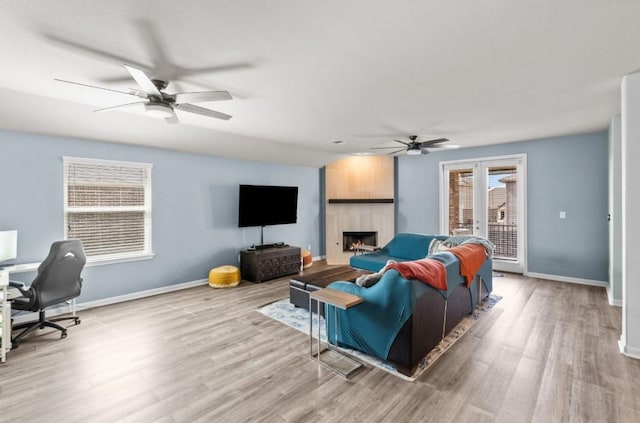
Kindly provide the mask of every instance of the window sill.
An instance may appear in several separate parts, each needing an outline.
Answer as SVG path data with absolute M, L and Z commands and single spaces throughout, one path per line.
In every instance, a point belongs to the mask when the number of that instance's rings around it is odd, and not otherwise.
M 154 258 L 155 254 L 150 253 L 148 254 L 139 254 L 130 256 L 110 257 L 88 257 L 87 260 L 86 267 L 90 267 L 121 263 L 136 261 L 149 260 Z
M 126 256 L 114 258 L 103 257 L 103 258 L 98 257 L 94 258 L 88 258 L 85 267 L 91 267 L 111 264 L 115 264 L 136 261 L 148 260 L 152 259 L 156 254 L 143 254 L 132 256 Z M 28 263 L 11 265 L 3 267 L 0 267 L 0 270 L 5 270 L 11 273 L 23 273 L 36 272 L 41 263 L 39 261 L 34 263 Z

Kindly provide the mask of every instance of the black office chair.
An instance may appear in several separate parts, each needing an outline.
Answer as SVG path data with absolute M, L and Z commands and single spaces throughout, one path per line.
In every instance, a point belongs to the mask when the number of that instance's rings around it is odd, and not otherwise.
M 80 275 L 86 262 L 86 257 L 80 240 L 55 241 L 51 246 L 50 251 L 46 259 L 40 264 L 36 277 L 29 288 L 19 282 L 10 281 L 10 286 L 15 287 L 21 292 L 22 296 L 12 300 L 12 309 L 39 312 L 39 321 L 18 324 L 13 326 L 13 331 L 24 329 L 12 339 L 12 345 L 15 349 L 22 339 L 29 333 L 39 328 L 49 327 L 61 330 L 61 338 L 65 338 L 67 334 L 67 328 L 53 322 L 64 320 L 73 320 L 75 324 L 79 324 L 80 320 L 77 316 L 61 317 L 46 320 L 45 315 L 45 308 L 57 304 L 68 301 L 80 295 L 83 280 Z

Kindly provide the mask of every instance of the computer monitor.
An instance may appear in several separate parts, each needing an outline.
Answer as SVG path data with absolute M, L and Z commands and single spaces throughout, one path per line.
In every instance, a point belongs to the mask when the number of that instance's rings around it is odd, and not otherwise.
M 15 259 L 17 256 L 17 230 L 13 230 L 9 231 L 0 231 L 0 262 Z

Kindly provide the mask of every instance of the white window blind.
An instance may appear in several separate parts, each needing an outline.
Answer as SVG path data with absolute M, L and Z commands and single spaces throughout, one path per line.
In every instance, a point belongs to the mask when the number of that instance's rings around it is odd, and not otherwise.
M 64 157 L 64 192 L 65 239 L 81 239 L 87 256 L 96 259 L 119 259 L 151 254 L 151 164 L 142 163 L 120 162 Z

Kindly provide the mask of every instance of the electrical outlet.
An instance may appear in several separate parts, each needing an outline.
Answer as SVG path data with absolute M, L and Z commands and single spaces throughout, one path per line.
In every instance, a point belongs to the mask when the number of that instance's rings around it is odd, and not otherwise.
M 566 212 L 564 211 L 560 211 L 559 214 L 560 219 L 565 219 L 566 217 Z

